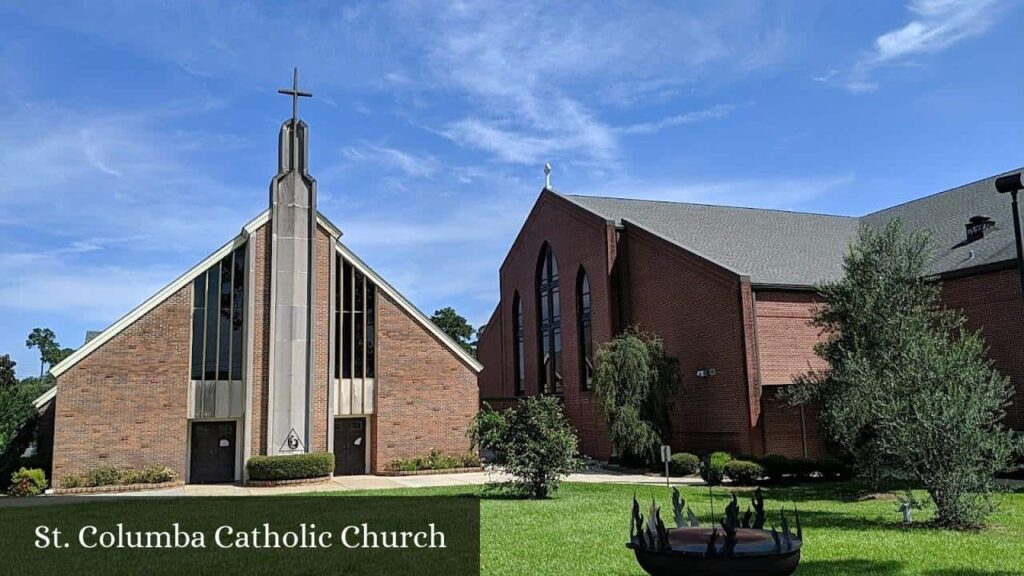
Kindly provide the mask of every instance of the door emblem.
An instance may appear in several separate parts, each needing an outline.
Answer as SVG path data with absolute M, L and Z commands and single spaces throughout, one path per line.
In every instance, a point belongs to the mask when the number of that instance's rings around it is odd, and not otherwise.
M 291 452 L 304 451 L 303 445 L 294 428 L 290 430 L 290 431 L 284 442 L 280 447 L 279 452 L 286 453 Z
M 219 439 L 219 447 L 224 448 L 229 447 L 230 443 L 228 439 L 224 438 Z
M 354 441 L 354 445 L 358 446 L 362 444 L 363 437 L 359 437 Z

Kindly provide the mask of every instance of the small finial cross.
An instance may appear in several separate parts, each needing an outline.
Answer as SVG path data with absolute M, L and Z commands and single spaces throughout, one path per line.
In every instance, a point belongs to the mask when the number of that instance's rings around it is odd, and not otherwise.
M 291 89 L 279 89 L 278 93 L 292 96 L 292 121 L 293 125 L 297 122 L 298 114 L 298 97 L 312 97 L 312 93 L 300 91 L 298 85 L 298 70 L 296 66 L 293 70 L 293 84 Z
M 552 168 L 550 163 L 545 163 L 544 169 L 545 175 L 545 188 L 551 189 L 551 179 L 550 175 L 551 175 Z

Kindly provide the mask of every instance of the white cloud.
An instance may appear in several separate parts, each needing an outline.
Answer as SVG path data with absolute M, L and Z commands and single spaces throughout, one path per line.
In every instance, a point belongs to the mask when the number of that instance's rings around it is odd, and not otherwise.
M 342 153 L 344 157 L 353 162 L 361 164 L 370 163 L 399 171 L 410 177 L 417 178 L 430 178 L 439 170 L 440 164 L 434 157 L 428 154 L 417 154 L 389 147 L 365 144 L 358 146 L 350 146 L 343 148 Z
M 880 67 L 906 62 L 916 56 L 940 52 L 964 40 L 982 35 L 993 25 L 1001 0 L 912 0 L 907 7 L 913 19 L 902 27 L 885 33 L 877 37 L 871 50 L 855 63 L 848 74 L 842 75 L 827 73 L 822 81 L 840 80 L 843 86 L 853 92 L 869 92 L 877 89 L 878 83 L 871 77 L 873 72 Z
M 724 118 L 733 112 L 736 107 L 732 105 L 717 105 L 709 108 L 667 117 L 654 122 L 640 123 L 618 128 L 617 132 L 630 135 L 645 135 L 657 133 L 666 128 Z

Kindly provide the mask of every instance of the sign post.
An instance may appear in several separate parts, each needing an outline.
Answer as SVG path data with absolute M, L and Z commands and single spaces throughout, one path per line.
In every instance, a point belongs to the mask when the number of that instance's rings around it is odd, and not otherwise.
M 670 475 L 671 447 L 670 445 L 661 445 L 661 458 L 664 462 L 665 468 L 666 486 L 670 488 Z

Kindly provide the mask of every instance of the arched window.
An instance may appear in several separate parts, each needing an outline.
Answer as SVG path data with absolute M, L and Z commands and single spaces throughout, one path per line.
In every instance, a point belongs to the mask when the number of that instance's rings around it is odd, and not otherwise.
M 589 279 L 585 271 L 581 266 L 578 275 L 576 285 L 577 319 L 577 336 L 579 343 L 580 373 L 580 382 L 583 390 L 590 390 L 594 370 L 593 363 L 593 351 L 591 321 L 591 296 Z
M 513 300 L 513 341 L 514 363 L 514 392 L 516 396 L 524 394 L 525 390 L 524 382 L 525 366 L 524 339 L 525 333 L 524 334 L 523 311 L 522 302 L 517 290 L 514 295 Z
M 541 252 L 537 277 L 537 290 L 540 364 L 539 371 L 539 388 L 544 393 L 562 394 L 562 363 L 561 365 L 562 352 L 560 314 L 559 274 L 557 260 L 549 245 L 545 243 Z

